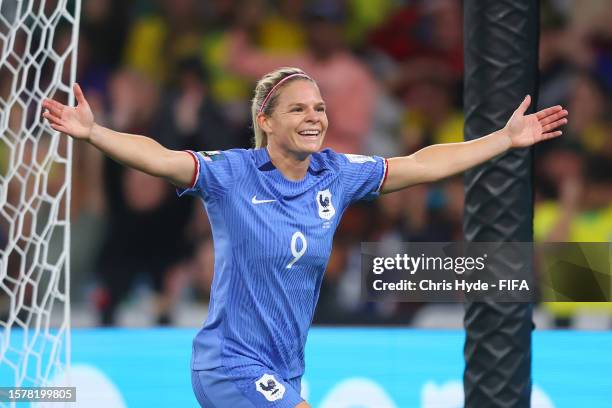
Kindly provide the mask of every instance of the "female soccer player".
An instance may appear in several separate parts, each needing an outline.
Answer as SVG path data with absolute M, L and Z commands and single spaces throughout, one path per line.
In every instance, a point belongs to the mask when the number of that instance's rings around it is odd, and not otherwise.
M 350 203 L 417 184 L 439 180 L 470 168 L 512 148 L 524 147 L 562 134 L 557 128 L 567 123 L 567 111 L 557 106 L 529 115 L 524 115 L 531 101 L 528 95 L 503 129 L 471 142 L 429 146 L 409 156 L 389 159 L 337 153 L 331 150 L 320 151 L 328 125 L 324 102 L 314 80 L 298 68 L 283 68 L 266 75 L 257 84 L 252 104 L 252 116 L 256 144 L 255 149 L 201 152 L 168 150 L 148 137 L 119 133 L 96 124 L 91 110 L 79 86 L 73 85 L 78 106 L 69 107 L 52 100 L 44 100 L 45 116 L 53 129 L 90 143 L 119 162 L 152 175 L 162 177 L 177 186 L 179 195 L 193 194 L 201 197 L 211 222 L 215 247 L 215 272 L 207 321 L 194 340 L 191 366 L 193 390 L 203 407 L 309 407 L 300 395 L 306 337 L 314 312 L 324 271 L 330 254 L 333 235 L 342 214 Z

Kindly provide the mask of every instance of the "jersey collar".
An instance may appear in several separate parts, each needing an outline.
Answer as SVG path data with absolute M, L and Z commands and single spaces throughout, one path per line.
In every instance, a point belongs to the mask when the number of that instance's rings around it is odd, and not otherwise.
M 256 167 L 261 171 L 266 171 L 277 170 L 271 161 L 271 160 L 268 152 L 266 148 L 261 148 L 253 149 L 254 158 Z M 322 172 L 328 169 L 324 161 L 320 158 L 318 153 L 312 154 L 309 166 L 308 171 L 311 175 L 317 176 Z

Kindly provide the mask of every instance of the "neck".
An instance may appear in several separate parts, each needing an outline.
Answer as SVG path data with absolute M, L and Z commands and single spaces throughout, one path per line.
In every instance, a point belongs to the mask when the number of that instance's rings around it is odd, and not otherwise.
M 266 148 L 273 164 L 281 173 L 286 179 L 293 181 L 298 181 L 304 179 L 310 164 L 310 154 L 296 154 L 289 151 L 278 148 L 271 144 L 269 144 Z

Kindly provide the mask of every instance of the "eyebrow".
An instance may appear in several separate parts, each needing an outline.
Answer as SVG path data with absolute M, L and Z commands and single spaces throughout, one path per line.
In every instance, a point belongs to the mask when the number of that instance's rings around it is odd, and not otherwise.
M 297 106 L 302 107 L 302 106 L 306 106 L 307 104 L 297 102 L 289 104 L 289 107 Z M 322 105 L 325 106 L 325 102 L 321 101 L 322 102 L 318 102 L 314 105 L 318 106 Z

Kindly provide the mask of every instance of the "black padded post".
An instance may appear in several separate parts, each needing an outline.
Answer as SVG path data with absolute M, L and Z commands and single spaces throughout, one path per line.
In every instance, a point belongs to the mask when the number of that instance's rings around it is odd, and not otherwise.
M 537 66 L 539 31 L 539 0 L 464 0 L 465 84 L 464 103 L 466 115 L 465 139 L 470 141 L 503 127 L 513 111 L 527 94 L 532 94 L 531 113 L 537 101 Z M 466 332 L 464 354 L 466 365 L 464 376 L 465 408 L 502 407 L 529 407 L 531 390 L 531 356 L 532 304 L 523 303 L 467 302 L 464 321 Z M 482 242 L 513 242 L 532 241 L 533 233 L 532 149 L 522 149 L 509 152 L 466 173 L 465 181 L 466 197 L 464 220 L 464 233 L 467 241 Z M 522 263 L 509 260 L 496 268 L 527 268 L 531 266 L 526 258 Z

